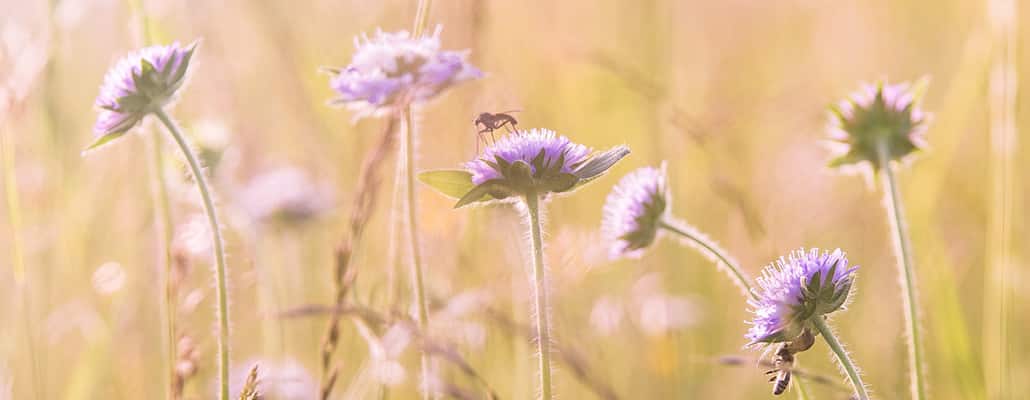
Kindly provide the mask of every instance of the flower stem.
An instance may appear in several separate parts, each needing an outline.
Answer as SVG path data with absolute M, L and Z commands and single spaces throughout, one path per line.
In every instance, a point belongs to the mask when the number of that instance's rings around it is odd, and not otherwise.
M 228 296 L 225 255 L 216 209 L 204 173 L 196 156 L 178 127 L 162 109 L 157 109 L 153 111 L 169 131 L 185 157 L 199 189 L 212 234 L 212 239 L 216 262 L 216 269 L 215 274 L 217 297 L 218 325 L 219 329 L 217 347 L 218 345 L 219 400 L 229 400 L 229 323 Z
M 413 33 L 413 37 L 417 38 L 423 33 L 427 24 L 429 12 L 432 2 L 431 0 L 419 0 L 414 21 Z
M 813 324 L 822 336 L 836 356 L 839 362 L 844 369 L 856 394 L 860 400 L 868 400 L 869 398 L 865 386 L 855 365 L 848 355 L 846 351 L 836 338 L 823 317 L 812 318 Z
M 702 234 L 680 222 L 666 218 L 659 221 L 659 227 L 675 234 L 695 245 L 700 247 L 704 251 L 708 253 L 709 258 L 713 257 L 717 263 L 723 265 L 731 280 L 742 290 L 749 296 L 753 296 L 749 279 L 738 264 L 730 257 L 726 253 L 723 249 Z
M 922 358 L 922 339 L 916 290 L 914 265 L 901 200 L 893 170 L 890 165 L 888 144 L 883 140 L 878 146 L 879 166 L 883 174 L 883 180 L 889 221 L 892 227 L 895 248 L 899 262 L 899 272 L 905 313 L 909 367 L 911 397 L 915 400 L 921 400 L 925 398 L 924 375 L 924 366 Z
M 175 397 L 173 385 L 177 352 L 176 347 L 175 306 L 175 286 L 172 267 L 171 244 L 173 232 L 168 190 L 164 172 L 164 158 L 161 139 L 157 136 L 152 136 L 149 142 L 152 151 L 150 159 L 152 165 L 150 169 L 154 187 L 154 200 L 157 217 L 156 224 L 160 239 L 161 252 L 164 274 L 164 297 L 162 306 L 164 315 L 164 331 L 166 343 L 167 363 L 166 377 L 168 381 L 166 387 L 166 398 L 171 399 Z
M 403 116 L 405 123 L 405 133 L 403 141 L 402 151 L 405 161 L 405 187 L 406 195 L 405 199 L 407 214 L 406 224 L 409 230 L 412 284 L 412 289 L 416 298 L 419 328 L 422 332 L 426 332 L 429 320 L 427 303 L 425 294 L 420 249 L 419 230 L 417 222 L 417 202 L 415 176 L 415 152 L 414 148 L 415 130 L 413 122 L 411 107 L 403 109 Z M 423 351 L 421 355 L 421 363 L 423 379 L 423 398 L 430 399 L 429 380 L 429 359 L 427 354 Z
M 549 316 L 550 311 L 548 300 L 546 269 L 544 262 L 542 236 L 538 194 L 532 192 L 526 194 L 525 199 L 531 232 L 534 272 L 535 306 L 540 377 L 540 391 L 542 400 L 552 400 L 551 375 L 551 364 L 550 360 L 551 346 Z
M 28 346 L 28 352 L 31 365 L 33 398 L 38 399 L 42 393 L 38 363 L 36 356 L 35 342 L 33 334 L 32 319 L 29 315 L 31 311 L 30 296 L 26 283 L 26 272 L 24 256 L 24 242 L 21 234 L 22 226 L 21 219 L 22 215 L 17 188 L 17 179 L 14 146 L 2 132 L 0 132 L 0 156 L 3 162 L 5 194 L 12 235 L 13 276 L 22 298 L 22 320 Z M 4 121 L 0 120 L 0 128 Z

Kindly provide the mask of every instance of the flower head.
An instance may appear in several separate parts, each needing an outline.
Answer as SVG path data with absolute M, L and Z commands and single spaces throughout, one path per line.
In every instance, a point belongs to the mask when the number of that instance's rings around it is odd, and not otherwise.
M 661 219 L 667 212 L 670 199 L 666 182 L 666 173 L 664 163 L 661 168 L 647 167 L 641 168 L 624 176 L 608 195 L 604 208 L 602 223 L 602 231 L 611 246 L 609 254 L 612 259 L 624 257 L 639 257 L 645 248 L 651 245 L 656 239 Z
M 617 146 L 603 152 L 595 153 L 589 148 L 547 129 L 532 129 L 512 133 L 496 141 L 475 159 L 464 164 L 464 169 L 426 171 L 419 174 L 419 179 L 444 195 L 459 199 L 455 207 L 532 195 L 544 197 L 552 193 L 569 193 L 602 175 L 630 152 L 626 146 Z
M 415 102 L 423 102 L 431 99 L 449 87 L 460 82 L 481 77 L 483 73 L 466 61 L 466 52 L 440 50 L 439 27 L 433 35 L 414 38 L 406 31 L 391 33 L 378 31 L 374 37 L 362 36 L 361 40 L 355 39 L 356 52 L 348 66 L 341 69 L 329 69 L 332 76 L 330 85 L 339 95 L 330 102 L 336 104 L 346 104 L 358 110 L 360 117 L 383 110 L 389 110 Z
M 809 250 L 800 249 L 766 267 L 757 281 L 760 287 L 749 302 L 754 317 L 746 337 L 752 344 L 788 341 L 798 337 L 810 324 L 811 318 L 818 318 L 843 308 L 849 296 L 857 267 L 849 267 L 845 253 L 839 249 L 827 253 L 814 248 Z
M 881 148 L 887 152 L 886 157 L 888 161 L 901 160 L 918 149 L 925 147 L 924 135 L 929 117 L 919 106 L 920 99 L 919 90 L 923 85 L 918 83 L 915 88 L 907 83 L 889 84 L 865 85 L 848 99 L 842 101 L 831 109 L 831 119 L 830 136 L 838 156 L 831 162 L 831 166 L 836 167 L 868 162 L 875 171 L 882 167 L 879 154 Z
M 175 98 L 175 94 L 185 81 L 190 61 L 196 47 L 196 42 L 185 48 L 177 42 L 170 45 L 151 46 L 132 53 L 119 60 L 107 73 L 95 103 L 100 112 L 93 131 L 99 137 L 89 148 L 96 147 L 120 136 L 135 126 L 149 112 L 163 107 Z
M 312 220 L 329 211 L 332 205 L 331 189 L 328 185 L 316 183 L 302 170 L 290 167 L 283 167 L 254 177 L 243 190 L 240 197 L 242 207 L 256 220 L 263 222 L 299 223 Z

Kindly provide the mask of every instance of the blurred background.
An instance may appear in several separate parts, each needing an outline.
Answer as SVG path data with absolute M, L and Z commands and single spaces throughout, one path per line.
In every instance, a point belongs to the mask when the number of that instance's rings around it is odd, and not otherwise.
M 907 398 L 906 361 L 896 268 L 879 187 L 858 176 L 841 175 L 826 169 L 826 108 L 866 82 L 931 79 L 923 108 L 935 114 L 927 134 L 930 148 L 900 174 L 921 289 L 931 394 L 938 399 L 1024 398 L 1030 389 L 1030 346 L 1021 327 L 1030 322 L 1025 254 L 1026 141 L 1015 140 L 1015 127 L 1030 123 L 1025 103 L 1015 101 L 1027 55 L 1017 9 L 1003 1 L 675 1 L 514 1 L 452 0 L 433 3 L 429 26 L 441 24 L 444 48 L 467 49 L 487 78 L 462 85 L 420 109 L 419 169 L 452 168 L 474 156 L 477 146 L 472 120 L 481 111 L 519 110 L 520 127 L 546 127 L 598 149 L 626 143 L 634 152 L 606 176 L 572 196 L 549 202 L 548 227 L 556 343 L 569 354 L 557 368 L 557 393 L 565 399 L 772 398 L 757 351 L 742 348 L 749 315 L 740 292 L 705 258 L 666 239 L 641 260 L 609 262 L 598 235 L 603 200 L 618 177 L 638 167 L 668 161 L 675 214 L 718 240 L 751 273 L 798 246 L 843 248 L 861 268 L 853 303 L 833 320 L 877 398 Z M 0 98 L 0 133 L 3 139 L 5 210 L 0 217 L 0 307 L 0 399 L 151 399 L 163 397 L 167 380 L 162 303 L 165 297 L 161 208 L 154 205 L 155 142 L 169 186 L 178 365 L 186 399 L 215 398 L 214 292 L 201 209 L 180 156 L 150 120 L 134 134 L 83 157 L 79 152 L 92 141 L 93 102 L 107 67 L 151 36 L 156 43 L 201 41 L 190 80 L 172 112 L 202 152 L 220 200 L 230 258 L 234 377 L 260 362 L 267 399 L 316 399 L 326 315 L 275 318 L 297 306 L 332 303 L 333 250 L 342 238 L 362 159 L 376 144 L 386 121 L 370 118 L 353 123 L 350 112 L 325 105 L 333 95 L 318 67 L 347 65 L 356 34 L 410 29 L 415 1 L 328 1 L 0 0 L 1 74 L 6 95 Z M 521 222 L 509 207 L 451 210 L 453 201 L 422 188 L 419 203 L 428 289 L 435 301 L 433 327 L 503 399 L 533 398 L 536 369 L 532 348 L 517 325 L 530 323 L 530 294 Z M 415 398 L 418 354 L 401 334 L 364 331 L 344 320 L 335 360 L 342 366 L 333 399 Z M 410 297 L 392 209 L 394 158 L 387 160 L 375 212 L 351 264 L 357 277 L 351 300 L 382 310 L 406 310 Z M 813 399 L 845 399 L 848 394 L 824 344 L 798 356 L 801 368 L 830 378 L 831 384 L 808 383 Z M 480 384 L 451 364 L 440 360 L 440 378 L 481 397 Z M 984 366 L 985 349 L 1000 349 L 1008 364 Z M 1007 304 L 1007 327 L 983 323 Z M 988 382 L 1008 376 L 1006 391 L 987 395 Z M 735 366 L 719 361 L 725 356 L 741 357 Z M 991 342 L 1009 332 L 1006 346 Z

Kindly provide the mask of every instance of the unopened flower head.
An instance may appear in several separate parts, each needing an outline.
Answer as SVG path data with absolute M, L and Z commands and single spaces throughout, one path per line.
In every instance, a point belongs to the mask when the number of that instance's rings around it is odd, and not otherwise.
M 339 95 L 330 103 L 349 105 L 362 116 L 393 109 L 415 102 L 423 102 L 431 99 L 456 83 L 481 77 L 482 73 L 467 61 L 467 52 L 441 50 L 439 26 L 433 35 L 413 37 L 406 31 L 391 33 L 379 31 L 371 38 L 365 35 L 355 39 L 356 52 L 348 66 L 341 69 L 329 69 L 332 76 L 330 85 Z
M 833 149 L 838 155 L 831 163 L 832 168 L 867 162 L 876 170 L 882 168 L 879 151 L 885 151 L 887 161 L 899 161 L 925 146 L 924 134 L 930 117 L 920 107 L 921 90 L 924 80 L 914 86 L 909 83 L 864 85 L 860 90 L 831 108 L 831 120 L 830 133 Z
M 93 128 L 98 140 L 90 147 L 96 147 L 120 136 L 138 124 L 146 114 L 163 107 L 175 98 L 176 92 L 185 82 L 189 65 L 197 43 L 184 47 L 177 42 L 170 45 L 151 46 L 130 54 L 119 60 L 107 73 L 96 101 L 96 105 L 101 111 Z
M 810 326 L 810 321 L 843 308 L 849 296 L 857 267 L 849 267 L 845 253 L 839 249 L 829 252 L 814 248 L 809 250 L 800 249 L 766 267 L 757 281 L 760 288 L 755 291 L 755 297 L 749 301 L 754 317 L 746 337 L 753 344 L 775 343 L 794 339 Z
M 647 167 L 638 169 L 624 176 L 608 195 L 604 208 L 602 222 L 602 232 L 611 246 L 609 254 L 612 259 L 624 257 L 639 257 L 647 247 L 654 242 L 658 234 L 659 224 L 668 211 L 670 199 L 666 182 L 666 173 L 664 164 L 661 168 Z

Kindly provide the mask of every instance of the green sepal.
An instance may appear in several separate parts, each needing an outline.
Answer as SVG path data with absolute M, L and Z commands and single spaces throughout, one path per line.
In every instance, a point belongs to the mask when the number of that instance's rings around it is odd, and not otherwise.
M 496 199 L 502 199 L 510 196 L 510 191 L 505 184 L 503 180 L 492 179 L 474 187 L 458 200 L 453 208 L 460 208 L 470 204 L 484 201 L 488 201 L 492 197 Z
M 585 183 L 602 175 L 623 158 L 630 154 L 628 146 L 620 145 L 606 151 L 591 158 L 586 162 L 577 168 L 572 172 L 584 183 Z
M 419 181 L 445 196 L 455 199 L 460 199 L 468 193 L 476 186 L 472 180 L 472 174 L 466 170 L 456 169 L 440 169 L 420 172 L 417 177 Z

